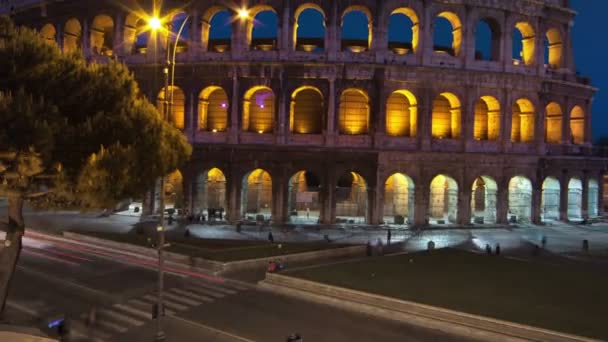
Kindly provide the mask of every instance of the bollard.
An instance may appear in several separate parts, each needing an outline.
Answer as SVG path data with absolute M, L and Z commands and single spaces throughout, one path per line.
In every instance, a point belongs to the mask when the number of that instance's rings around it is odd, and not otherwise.
M 486 249 L 486 254 L 491 255 L 492 253 L 491 246 L 488 244 L 486 244 L 485 251 Z
M 434 241 L 430 240 L 427 244 L 427 250 L 433 250 L 435 249 L 435 245 Z
M 543 235 L 541 241 L 543 250 L 545 248 L 547 243 L 547 239 L 545 235 Z
M 588 252 L 589 250 L 589 243 L 587 239 L 584 239 L 582 243 L 582 248 L 584 252 Z

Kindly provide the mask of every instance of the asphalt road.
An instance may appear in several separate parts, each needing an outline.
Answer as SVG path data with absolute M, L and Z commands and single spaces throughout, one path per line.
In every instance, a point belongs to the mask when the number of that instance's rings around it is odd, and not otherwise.
M 54 317 L 69 316 L 72 328 L 71 341 L 152 341 L 157 323 L 149 316 L 154 302 L 157 274 L 151 262 L 122 254 L 118 251 L 110 252 L 66 242 L 51 241 L 33 233 L 28 233 L 10 292 L 6 318 L 14 323 L 33 325 L 43 329 Z M 254 287 L 196 273 L 175 270 L 166 276 L 166 315 L 163 326 L 168 341 L 284 341 L 289 334 L 298 332 L 308 341 L 350 342 L 355 341 L 452 341 L 463 340 L 434 331 L 281 296 L 258 290 Z M 96 320 L 93 326 L 86 325 L 86 318 L 92 307 L 96 308 Z

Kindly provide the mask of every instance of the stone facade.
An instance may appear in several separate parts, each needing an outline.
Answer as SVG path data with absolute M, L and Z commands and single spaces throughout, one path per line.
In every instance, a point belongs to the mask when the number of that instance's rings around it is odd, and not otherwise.
M 599 215 L 602 206 L 602 181 L 608 162 L 591 144 L 591 102 L 596 89 L 576 75 L 570 34 L 575 12 L 567 7 L 567 0 L 388 0 L 328 1 L 248 0 L 239 8 L 232 8 L 223 1 L 190 1 L 184 9 L 182 2 L 165 0 L 163 14 L 181 7 L 189 31 L 176 53 L 172 107 L 173 117 L 195 148 L 192 160 L 182 171 L 185 206 L 195 212 L 211 200 L 198 198 L 207 188 L 208 170 L 219 169 L 225 178 L 214 183 L 212 193 L 223 197 L 228 220 L 235 223 L 245 216 L 253 189 L 248 179 L 252 171 L 262 168 L 270 177 L 255 186 L 271 188 L 266 210 L 275 223 L 288 222 L 293 211 L 294 188 L 292 176 L 305 170 L 318 180 L 312 193 L 317 202 L 319 223 L 335 223 L 337 216 L 362 216 L 367 223 L 378 224 L 388 216 L 407 216 L 412 223 L 447 222 L 462 224 L 491 221 L 505 224 L 512 215 L 516 220 L 539 222 L 545 219 L 576 219 Z M 127 12 L 126 8 L 143 8 L 143 13 L 151 13 L 151 1 L 68 1 L 3 1 L 1 9 L 11 11 L 18 23 L 34 26 L 48 39 L 64 50 L 81 49 L 89 60 L 100 62 L 116 59 L 127 64 L 137 77 L 143 91 L 153 102 L 162 97 L 163 39 L 141 45 L 136 32 L 145 19 L 139 12 Z M 298 16 L 306 8 L 322 13 L 325 37 L 308 43 L 312 52 L 297 35 Z M 352 11 L 360 11 L 368 17 L 369 37 L 365 43 L 341 40 L 341 17 Z M 389 18 L 393 13 L 407 15 L 413 24 L 411 44 L 394 45 L 388 40 Z M 275 12 L 278 23 L 277 37 L 265 41 L 251 36 L 253 18 L 264 9 Z M 231 38 L 223 42 L 209 40 L 214 15 L 225 8 L 233 18 Z M 475 29 L 481 19 L 493 28 L 491 59 L 481 60 L 476 53 Z M 453 25 L 452 48 L 446 53 L 432 43 L 436 16 L 445 18 Z M 397 172 L 406 177 L 399 194 L 390 181 L 390 200 L 385 200 L 389 178 Z M 516 30 L 522 35 L 522 59 L 512 59 L 513 36 Z M 351 173 L 352 191 L 342 199 L 340 178 Z M 364 214 L 344 215 L 350 205 Z M 439 174 L 444 185 L 430 186 Z M 545 65 L 545 38 L 548 42 L 548 61 Z M 242 9 L 248 9 L 247 18 L 237 16 Z M 224 191 L 217 190 L 218 184 L 224 184 Z

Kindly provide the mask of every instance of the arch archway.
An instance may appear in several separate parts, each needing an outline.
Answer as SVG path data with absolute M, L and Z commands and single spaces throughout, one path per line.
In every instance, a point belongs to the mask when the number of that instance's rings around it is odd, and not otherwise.
M 599 185 L 597 179 L 589 179 L 588 184 L 587 212 L 589 217 L 595 217 L 599 216 Z
M 535 50 L 535 30 L 528 22 L 518 22 L 513 29 L 513 55 L 514 63 L 517 64 L 531 65 L 535 62 L 534 58 Z
M 63 49 L 64 53 L 71 53 L 80 50 L 82 42 L 82 30 L 80 22 L 74 18 L 70 18 L 64 26 L 63 39 Z
M 419 20 L 417 14 L 413 9 L 405 7 L 394 9 L 389 17 L 388 34 L 388 48 L 397 54 L 417 53 L 419 41 Z
M 359 174 L 355 172 L 347 172 L 338 179 L 336 190 L 336 223 L 367 223 L 367 207 L 368 203 L 367 190 L 367 185 L 365 179 Z
M 430 186 L 430 192 L 429 211 L 430 223 L 440 224 L 447 223 L 457 223 L 458 203 L 458 184 L 454 179 L 446 175 L 441 174 L 432 179 Z
M 547 177 L 544 181 L 542 185 L 541 210 L 541 219 L 544 221 L 559 220 L 560 216 L 560 204 L 561 188 L 559 180 L 553 177 Z
M 248 32 L 250 43 L 250 48 L 253 50 L 269 51 L 277 49 L 278 45 L 278 16 L 274 8 L 264 5 L 260 5 L 251 10 L 250 14 L 252 18 L 250 21 Z
M 179 170 L 176 170 L 166 176 L 165 187 L 165 208 L 169 209 L 172 208 L 180 208 L 180 209 L 184 207 L 183 186 L 183 176 Z
M 562 36 L 560 30 L 556 28 L 550 28 L 546 34 L 546 38 L 545 42 L 546 46 L 545 56 L 547 65 L 552 68 L 560 68 L 562 65 L 563 53 L 563 49 Z
M 532 183 L 528 178 L 521 176 L 516 176 L 510 179 L 508 196 L 509 203 L 509 221 L 512 222 L 514 218 L 517 223 L 527 223 L 531 222 L 532 216 Z
M 492 18 L 483 18 L 478 21 L 475 30 L 475 60 L 496 61 L 500 60 L 501 51 L 500 50 L 501 36 L 500 27 L 497 21 Z
M 340 99 L 339 112 L 339 130 L 340 134 L 351 135 L 367 134 L 369 127 L 369 119 L 370 111 L 369 98 L 366 92 L 359 89 L 349 88 L 342 92 Z
M 269 173 L 262 169 L 255 169 L 244 176 L 243 180 L 241 198 L 241 212 L 245 218 L 258 221 L 262 220 L 268 220 L 271 218 L 273 201 L 272 194 L 272 179 Z
M 341 32 L 341 44 L 342 50 L 347 50 L 356 53 L 364 52 L 372 47 L 372 16 L 370 11 L 366 7 L 360 6 L 350 6 L 342 13 Z
M 474 181 L 472 187 L 471 205 L 472 221 L 474 223 L 478 223 L 489 224 L 496 223 L 497 219 L 497 184 L 494 179 L 488 176 L 481 176 Z
M 290 222 L 302 224 L 315 224 L 319 222 L 321 208 L 320 193 L 321 184 L 320 179 L 315 173 L 309 171 L 301 170 L 292 176 L 289 181 L 288 209 Z
M 96 55 L 113 56 L 114 32 L 114 23 L 112 18 L 107 15 L 98 15 L 93 19 L 90 29 L 90 45 L 92 54 Z
M 129 13 L 125 19 L 123 38 L 123 49 L 126 54 L 131 54 L 146 53 L 149 39 L 149 30 L 147 29 L 145 20 L 135 13 Z
M 157 109 L 161 114 L 163 118 L 167 118 L 167 114 L 166 110 L 171 106 L 171 116 L 167 119 L 178 129 L 184 129 L 185 125 L 185 96 L 183 91 L 179 87 L 175 86 L 169 86 L 168 91 L 167 90 L 169 96 L 168 101 L 165 101 L 165 88 L 161 89 L 157 96 Z
M 415 137 L 417 133 L 417 103 L 416 98 L 409 90 L 397 90 L 391 94 L 387 100 L 386 111 L 386 131 L 387 135 L 396 137 L 400 136 Z
M 530 100 L 526 99 L 519 99 L 513 104 L 512 111 L 512 119 L 511 142 L 534 142 L 535 117 L 535 111 L 534 106 Z
M 223 52 L 230 51 L 231 47 L 233 13 L 224 7 L 214 6 L 207 10 L 203 16 L 202 22 L 203 22 L 201 33 L 202 33 L 202 43 L 207 42 L 207 51 L 218 52 Z
M 275 97 L 273 91 L 269 87 L 263 86 L 258 86 L 252 88 L 245 93 L 243 108 L 243 130 L 246 131 L 260 133 L 258 134 L 272 133 L 274 129 L 275 105 Z
M 322 93 L 315 87 L 304 86 L 297 89 L 292 95 L 290 110 L 290 132 L 297 134 L 321 134 L 323 130 L 324 116 L 324 101 Z
M 452 56 L 459 56 L 462 48 L 462 24 L 460 19 L 456 13 L 445 11 L 440 13 L 436 16 L 433 24 L 434 28 L 433 34 L 434 50 L 439 53 L 446 53 Z
M 576 144 L 583 144 L 585 141 L 585 113 L 583 109 L 579 106 L 574 106 L 570 114 L 571 143 Z
M 211 168 L 200 173 L 196 179 L 193 209 L 193 214 L 197 214 L 199 216 L 204 215 L 209 221 L 222 220 L 226 219 L 227 215 L 226 210 L 226 179 L 224 174 L 219 168 Z
M 484 140 L 497 141 L 500 135 L 500 123 L 501 119 L 500 114 L 500 104 L 498 100 L 492 96 L 483 96 L 475 103 L 474 122 L 474 138 L 477 140 Z
M 547 143 L 558 144 L 562 142 L 562 119 L 563 115 L 561 107 L 558 103 L 554 102 L 550 102 L 546 107 L 546 112 L 545 139 Z
M 414 207 L 415 209 L 414 196 L 415 186 L 413 180 L 407 175 L 400 173 L 395 173 L 388 178 L 385 183 L 384 188 L 383 222 L 390 224 L 405 224 L 414 220 Z
M 55 27 L 53 24 L 47 23 L 40 29 L 39 33 L 42 39 L 46 41 L 48 43 L 52 45 L 56 45 L 57 43 L 57 32 Z
M 582 181 L 578 178 L 570 178 L 568 185 L 568 207 L 567 214 L 568 220 L 582 220 L 582 203 L 583 199 L 582 196 L 583 186 Z
M 296 11 L 294 16 L 295 20 L 294 21 L 295 25 L 293 35 L 294 33 L 294 49 L 297 50 L 309 52 L 322 52 L 325 48 L 325 35 L 326 31 L 325 24 L 326 19 L 325 14 L 322 8 L 316 4 L 309 3 L 300 6 Z
M 437 96 L 433 102 L 432 117 L 432 134 L 433 138 L 444 139 L 444 138 L 451 139 L 456 139 L 460 138 L 461 128 L 461 106 L 460 101 L 457 96 L 452 93 L 445 92 Z
M 222 132 L 227 130 L 228 122 L 228 112 L 229 104 L 228 97 L 224 89 L 218 86 L 209 86 L 201 91 L 199 95 L 199 102 L 198 109 L 199 115 L 198 128 L 201 130 L 213 132 Z

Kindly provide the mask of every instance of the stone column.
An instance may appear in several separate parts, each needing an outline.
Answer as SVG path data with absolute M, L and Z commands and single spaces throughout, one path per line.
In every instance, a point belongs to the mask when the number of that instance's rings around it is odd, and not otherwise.
M 188 53 L 190 57 L 195 57 L 202 48 L 202 35 L 201 26 L 202 28 L 200 14 L 198 10 L 194 9 L 190 14 L 190 21 L 189 25 L 190 25 L 189 31 L 190 35 L 188 44 L 189 46 Z
M 458 191 L 459 192 L 458 199 L 458 206 L 457 223 L 460 225 L 469 225 L 471 222 L 471 189 L 463 186 L 461 186 Z
M 531 220 L 533 224 L 541 224 L 541 210 L 542 188 L 542 182 L 534 182 L 533 185 L 532 197 Z
M 581 210 L 582 218 L 586 220 L 587 219 L 589 218 L 589 181 L 588 172 L 585 171 L 583 176 L 581 180 L 583 184 L 582 185 L 582 201 Z
M 195 175 L 189 169 L 182 171 L 183 178 L 182 182 L 183 190 L 183 208 L 188 210 L 188 212 L 192 213 L 194 208 L 194 200 L 193 198 L 195 182 Z
M 90 35 L 89 22 L 89 18 L 85 18 L 81 21 L 82 23 L 82 31 L 81 35 L 82 41 L 82 49 L 83 55 L 88 58 L 91 54 L 90 47 Z
M 124 37 L 125 27 L 124 23 L 125 19 L 125 14 L 119 13 L 114 16 L 114 30 L 113 45 L 112 49 L 114 56 L 120 57 L 128 54 L 124 50 Z
M 498 224 L 508 224 L 508 216 L 507 218 L 509 207 L 508 183 L 503 181 L 498 184 L 497 195 L 497 215 L 496 219 Z
M 281 60 L 288 59 L 289 54 L 292 49 L 293 45 L 292 41 L 293 39 L 293 34 L 291 34 L 293 26 L 292 22 L 290 19 L 290 7 L 291 1 L 283 1 L 284 6 L 282 16 L 279 16 L 278 25 L 278 35 L 279 55 Z
M 188 138 L 193 137 L 194 132 L 196 131 L 197 125 L 197 113 L 195 104 L 197 103 L 197 96 L 192 91 L 192 90 L 187 88 L 185 91 L 185 98 L 184 129 L 184 133 Z
M 414 226 L 422 226 L 427 225 L 429 201 L 430 193 L 430 181 L 423 176 L 421 184 L 416 184 L 416 187 L 414 195 L 415 199 L 414 220 Z
M 283 224 L 287 222 L 287 216 L 286 214 L 287 208 L 288 190 L 287 181 L 284 174 L 284 169 L 281 169 L 280 173 L 275 172 L 273 176 L 272 183 L 272 209 L 273 223 L 278 224 Z
M 228 210 L 227 217 L 228 222 L 232 224 L 236 224 L 241 218 L 241 193 L 242 183 L 240 177 L 240 173 L 236 172 L 235 168 L 231 165 L 229 170 L 227 170 L 226 177 L 226 187 L 228 193 L 226 197 L 227 206 Z
M 239 87 L 238 70 L 235 65 L 232 69 L 232 89 L 230 111 L 229 130 L 229 137 L 228 141 L 232 144 L 237 144 L 239 139 L 238 137 L 240 129 L 239 128 L 239 104 L 240 96 Z
M 388 23 L 383 23 L 378 20 L 374 20 L 369 24 L 373 27 L 372 36 L 372 50 L 375 54 L 376 63 L 382 64 L 385 60 L 388 52 Z
M 560 201 L 559 216 L 560 220 L 564 221 L 568 221 L 568 199 L 569 193 L 568 180 L 567 176 L 564 172 L 560 177 L 559 181 L 560 183 Z
M 592 122 L 592 103 L 594 99 L 593 96 L 587 104 L 586 103 L 586 108 L 584 108 L 584 144 L 590 146 L 594 145 L 593 144 L 592 137 L 593 136 L 591 124 Z
M 55 40 L 57 45 L 61 52 L 62 50 L 63 52 L 63 47 L 64 35 L 63 30 L 64 32 L 64 26 L 57 24 L 54 23 L 56 31 Z
M 430 151 L 431 147 L 431 138 L 432 116 L 432 101 L 430 91 L 429 89 L 424 89 L 424 90 L 418 104 L 418 130 L 417 128 L 419 138 L 420 146 L 419 148 L 423 151 Z
M 474 139 L 474 111 L 475 103 L 477 100 L 477 93 L 467 86 L 463 100 L 462 101 L 463 103 L 462 110 L 465 112 L 461 112 L 461 123 L 460 121 L 463 146 L 465 151 L 469 151 L 473 149 Z
M 597 201 L 598 211 L 598 216 L 603 216 L 604 214 L 604 172 L 602 171 L 598 173 L 594 173 L 597 175 L 598 187 L 598 197 Z
M 425 1 L 423 4 L 424 7 L 422 17 L 420 21 L 424 25 L 421 27 L 420 36 L 421 48 L 419 54 L 419 58 L 420 64 L 429 64 L 434 53 L 434 42 L 433 37 L 434 23 L 434 19 L 431 14 L 432 6 L 431 2 Z
M 501 129 L 500 140 L 502 147 L 502 152 L 509 152 L 511 145 L 512 118 L 512 107 L 511 105 L 513 100 L 512 97 L 511 92 L 506 89 L 503 89 L 503 97 L 504 101 L 501 105 Z
M 320 192 L 321 196 L 320 202 L 321 201 L 322 211 L 320 219 L 322 224 L 333 224 L 335 221 L 335 191 L 337 183 L 337 180 L 333 169 L 333 165 L 328 165 L 326 168 L 326 172 L 325 177 L 326 181 L 323 185 Z
M 380 224 L 380 212 L 378 207 L 380 202 L 379 200 L 381 196 L 379 186 L 370 186 L 367 190 L 368 201 L 369 205 L 367 207 L 367 223 L 372 225 L 376 225 Z
M 336 60 L 338 51 L 342 50 L 341 49 L 341 40 L 340 23 L 341 21 L 340 16 L 338 13 L 338 1 L 333 1 L 331 11 L 329 18 L 328 34 L 327 35 L 329 39 L 326 40 L 326 44 L 325 49 L 327 52 L 329 61 L 332 61 Z
M 325 138 L 325 146 L 332 146 L 335 144 L 336 134 L 336 126 L 335 128 L 337 107 L 336 95 L 337 97 L 335 83 L 336 80 L 334 75 L 330 75 L 328 79 L 329 83 L 328 106 L 327 120 Z
M 287 107 L 289 103 L 290 96 L 287 92 L 287 85 L 282 76 L 280 80 L 281 85 L 278 98 L 279 105 L 278 108 L 278 124 L 275 131 L 276 143 L 279 144 L 286 144 L 286 139 L 287 131 L 289 128 L 288 114 Z

